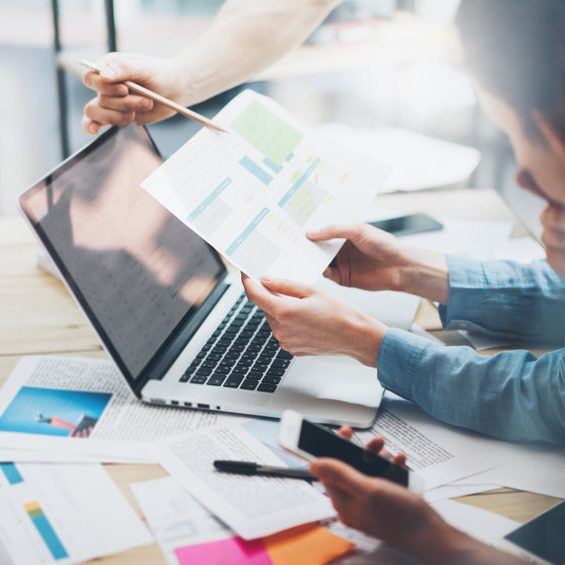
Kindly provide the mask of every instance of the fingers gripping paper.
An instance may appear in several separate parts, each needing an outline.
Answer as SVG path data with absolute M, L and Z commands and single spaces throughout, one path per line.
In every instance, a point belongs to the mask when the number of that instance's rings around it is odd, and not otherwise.
M 245 91 L 234 99 L 216 116 L 215 121 L 231 131 L 228 135 L 202 129 L 168 160 L 142 183 L 143 187 L 184 223 L 208 242 L 238 268 L 257 280 L 263 275 L 291 278 L 300 282 L 313 283 L 338 251 L 342 241 L 321 244 L 310 242 L 305 236 L 306 231 L 334 223 L 358 221 L 390 172 L 387 167 L 343 148 L 328 144 L 321 136 L 308 130 L 272 100 L 251 91 Z

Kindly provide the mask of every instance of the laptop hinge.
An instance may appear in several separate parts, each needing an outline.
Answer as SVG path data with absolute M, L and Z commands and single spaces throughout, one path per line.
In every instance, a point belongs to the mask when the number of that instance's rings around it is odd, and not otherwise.
M 141 397 L 141 392 L 148 381 L 153 379 L 158 380 L 162 379 L 168 370 L 184 349 L 230 286 L 230 284 L 223 282 L 219 282 L 197 311 L 184 326 L 171 337 L 148 364 L 135 383 L 135 391 L 136 396 Z

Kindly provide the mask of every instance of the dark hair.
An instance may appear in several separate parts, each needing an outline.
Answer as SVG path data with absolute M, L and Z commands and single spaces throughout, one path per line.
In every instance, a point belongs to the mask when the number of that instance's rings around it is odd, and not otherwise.
M 565 133 L 565 0 L 462 0 L 456 19 L 460 31 L 466 63 L 481 85 L 492 94 L 506 102 L 519 116 L 528 134 L 536 136 L 539 132 L 532 118 L 532 111 L 541 111 L 560 131 Z

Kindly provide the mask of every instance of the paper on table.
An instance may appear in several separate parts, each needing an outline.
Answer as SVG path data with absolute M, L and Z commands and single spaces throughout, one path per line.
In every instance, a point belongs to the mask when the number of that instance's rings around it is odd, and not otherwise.
M 451 525 L 484 542 L 489 544 L 502 538 L 517 527 L 519 523 L 494 513 L 470 505 L 449 500 L 443 500 L 432 503 L 433 508 Z
M 393 172 L 384 185 L 383 192 L 404 191 L 412 191 L 450 186 L 465 182 L 476 168 L 480 160 L 480 152 L 473 148 L 452 143 L 399 128 L 359 129 L 346 126 L 342 124 L 332 123 L 318 128 L 319 132 L 334 139 L 344 145 L 392 167 Z
M 0 563 L 12 563 L 26 565 L 33 563 L 72 563 L 126 550 L 133 547 L 152 543 L 152 538 L 144 525 L 129 506 L 121 493 L 100 465 L 71 465 L 1 464 L 0 469 Z
M 172 476 L 159 479 L 132 484 L 131 489 L 168 563 L 176 565 L 178 560 L 174 553 L 177 549 L 201 543 L 226 539 L 233 536 L 233 532 L 209 512 L 185 489 Z
M 494 252 L 494 258 L 502 260 L 510 260 L 526 264 L 538 259 L 545 259 L 545 252 L 543 247 L 531 237 L 511 238 L 506 243 L 498 246 Z
M 443 500 L 475 494 L 492 490 L 498 489 L 500 485 L 492 484 L 469 483 L 467 478 L 446 485 L 434 488 L 425 492 L 424 495 L 425 500 L 430 503 Z
M 385 396 L 374 425 L 370 431 L 356 433 L 360 440 L 365 443 L 374 435 L 384 436 L 388 450 L 394 453 L 405 452 L 408 465 L 424 479 L 426 489 L 437 487 L 491 468 L 503 461 L 504 453 L 500 442 L 492 440 L 461 430 L 457 430 L 434 420 L 413 404 L 387 392 Z
M 216 519 L 206 510 L 172 477 L 134 484 L 131 488 L 167 560 L 171 564 L 183 563 L 212 565 L 217 562 L 237 562 L 236 555 L 244 555 L 247 563 L 250 559 L 261 559 L 261 563 L 280 565 L 299 563 L 328 563 L 353 548 L 352 544 L 319 526 L 308 526 L 296 528 L 258 540 L 246 541 L 234 537 L 234 533 Z
M 503 463 L 495 468 L 472 477 L 474 481 L 492 482 L 498 485 L 560 498 L 565 498 L 565 450 L 548 447 L 531 445 L 515 445 L 511 451 L 507 451 Z
M 424 478 L 427 490 L 452 483 L 458 479 L 461 483 L 505 486 L 561 498 L 565 497 L 565 450 L 546 446 L 515 443 L 501 441 L 443 424 L 425 413 L 415 405 L 387 391 L 372 431 L 356 433 L 360 440 L 365 442 L 374 435 L 384 435 L 387 447 L 393 453 L 401 451 L 408 455 L 408 464 Z
M 263 275 L 288 278 L 307 283 L 315 283 L 344 241 L 316 244 L 305 238 L 305 232 L 331 223 L 355 221 L 375 196 L 389 172 L 389 168 L 341 147 L 332 146 L 321 136 L 309 131 L 273 100 L 249 90 L 240 94 L 217 114 L 214 121 L 232 130 L 229 135 L 221 135 L 204 128 L 142 183 L 142 187 L 189 227 L 220 252 L 239 269 L 257 280 Z
M 0 444 L 11 451 L 26 450 L 72 455 L 75 459 L 81 456 L 98 457 L 100 461 L 111 462 L 151 461 L 141 442 L 148 442 L 184 431 L 214 424 L 219 421 L 216 413 L 182 410 L 148 405 L 135 398 L 112 362 L 94 359 L 63 357 L 38 357 L 26 357 L 19 362 L 0 392 Z
M 511 223 L 501 222 L 470 221 L 450 218 L 438 218 L 444 226 L 444 230 L 403 236 L 402 241 L 407 244 L 428 249 L 435 251 L 467 257 L 477 258 L 486 260 L 494 258 L 494 250 L 496 246 L 505 244 L 510 237 L 513 227 Z
M 152 450 L 158 462 L 189 491 L 204 506 L 243 538 L 248 539 L 263 537 L 299 525 L 333 516 L 334 512 L 329 500 L 304 481 L 256 476 L 243 476 L 221 473 L 214 470 L 213 461 L 217 459 L 232 459 L 284 466 L 284 462 L 240 426 L 232 425 L 203 429 L 153 444 Z

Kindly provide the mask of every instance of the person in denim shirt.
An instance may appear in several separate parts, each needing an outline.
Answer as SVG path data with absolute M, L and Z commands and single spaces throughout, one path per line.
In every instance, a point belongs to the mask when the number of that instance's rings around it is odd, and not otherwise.
M 378 367 L 378 380 L 387 389 L 415 402 L 428 413 L 444 422 L 503 439 L 515 441 L 540 441 L 565 446 L 565 276 L 565 3 L 552 0 L 533 2 L 526 0 L 496 1 L 474 0 L 463 3 L 458 16 L 466 57 L 475 78 L 482 106 L 509 138 L 520 168 L 517 174 L 518 184 L 544 198 L 548 204 L 541 217 L 547 260 L 525 265 L 503 261 L 482 261 L 458 258 L 409 247 L 393 237 L 368 225 L 330 226 L 308 236 L 315 242 L 344 237 L 347 241 L 325 275 L 336 283 L 368 290 L 392 290 L 408 292 L 439 302 L 442 320 L 445 328 L 480 328 L 492 334 L 554 346 L 554 350 L 537 358 L 527 351 L 506 351 L 488 358 L 467 347 L 445 347 L 404 331 L 393 329 L 311 287 L 287 281 L 262 280 L 263 286 L 243 277 L 248 296 L 267 313 L 273 332 L 283 348 L 296 355 L 338 354 L 352 356 L 366 365 Z

